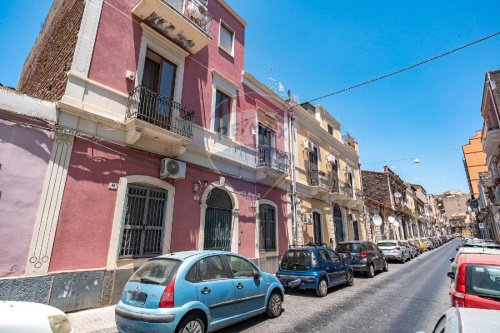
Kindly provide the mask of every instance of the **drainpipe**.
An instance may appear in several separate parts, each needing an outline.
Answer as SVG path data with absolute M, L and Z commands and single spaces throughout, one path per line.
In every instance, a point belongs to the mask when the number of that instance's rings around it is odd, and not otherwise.
M 288 124 L 289 138 L 288 142 L 290 155 L 289 154 L 290 164 L 290 169 L 292 180 L 292 192 L 290 196 L 291 197 L 292 217 L 293 238 L 293 244 L 298 244 L 298 235 L 299 229 L 297 217 L 297 200 L 296 183 L 295 160 L 294 155 L 296 142 L 296 138 L 294 134 L 294 125 L 295 127 L 293 112 L 291 108 L 292 106 L 290 103 L 291 116 L 288 116 Z

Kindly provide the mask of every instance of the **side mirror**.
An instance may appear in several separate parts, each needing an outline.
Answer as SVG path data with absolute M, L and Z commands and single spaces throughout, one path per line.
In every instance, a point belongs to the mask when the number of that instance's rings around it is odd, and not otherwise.
M 447 275 L 449 277 L 453 280 L 455 279 L 455 273 L 453 272 L 448 272 Z
M 254 271 L 254 279 L 260 279 L 261 275 L 259 271 Z
M 453 263 L 455 258 L 451 257 L 453 258 L 450 258 L 450 262 Z

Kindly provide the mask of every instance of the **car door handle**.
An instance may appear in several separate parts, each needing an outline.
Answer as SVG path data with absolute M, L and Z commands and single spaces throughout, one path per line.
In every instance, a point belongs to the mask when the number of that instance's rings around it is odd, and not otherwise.
M 201 292 L 203 294 L 209 294 L 211 291 L 212 290 L 207 287 L 206 287 L 202 289 Z
M 244 287 L 243 284 L 239 283 L 236 285 L 237 290 L 238 289 L 242 289 Z

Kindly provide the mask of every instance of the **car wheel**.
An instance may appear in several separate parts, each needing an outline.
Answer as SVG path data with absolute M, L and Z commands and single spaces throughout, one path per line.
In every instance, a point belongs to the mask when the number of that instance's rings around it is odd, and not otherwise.
M 385 260 L 384 263 L 383 270 L 384 272 L 388 272 L 389 268 L 389 266 L 387 260 Z
M 374 263 L 370 264 L 369 269 L 367 272 L 367 276 L 370 278 L 373 278 L 375 275 L 375 268 L 373 264 Z
M 275 318 L 281 315 L 282 311 L 282 299 L 280 294 L 276 291 L 274 291 L 271 295 L 268 302 L 266 314 L 269 318 Z
M 401 262 L 403 264 L 405 264 L 406 261 L 404 255 L 402 255 Z
M 346 285 L 349 286 L 353 286 L 354 284 L 354 275 L 352 271 L 349 271 L 347 274 L 347 278 Z
M 323 278 L 319 283 L 316 290 L 316 294 L 320 297 L 323 297 L 327 295 L 328 291 L 328 286 L 327 282 L 325 278 Z
M 191 314 L 182 320 L 178 327 L 176 331 L 176 333 L 205 333 L 205 326 L 203 320 L 195 314 Z

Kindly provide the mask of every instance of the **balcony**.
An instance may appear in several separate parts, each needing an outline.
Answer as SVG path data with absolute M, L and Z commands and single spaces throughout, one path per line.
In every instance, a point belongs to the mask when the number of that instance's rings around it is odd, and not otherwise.
M 498 147 L 499 149 L 500 137 L 500 129 L 490 129 L 485 125 L 483 128 L 483 139 L 482 137 L 483 145 L 483 149 L 486 154 L 490 156 L 496 156 L 499 152 Z
M 168 156 L 178 156 L 185 152 L 186 146 L 192 142 L 193 130 L 194 111 L 166 98 L 151 90 L 142 86 L 137 86 L 134 90 L 129 93 L 125 122 L 127 130 L 127 135 L 126 140 L 128 144 L 134 145 L 145 136 L 166 145 L 165 150 Z
M 257 149 L 257 167 L 258 171 L 257 175 L 257 179 L 261 180 L 267 177 L 274 178 L 284 178 L 288 174 L 289 164 L 289 160 L 288 153 L 277 148 L 265 145 L 260 145 Z
M 208 44 L 211 40 L 211 25 L 212 17 L 207 10 L 203 0 L 137 0 L 132 10 L 133 14 L 141 19 L 147 24 L 155 29 L 178 45 L 192 54 L 196 53 Z

